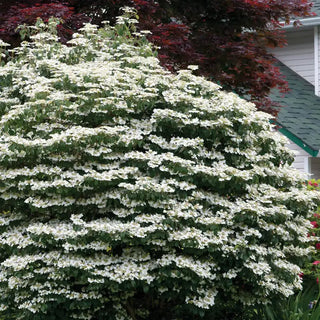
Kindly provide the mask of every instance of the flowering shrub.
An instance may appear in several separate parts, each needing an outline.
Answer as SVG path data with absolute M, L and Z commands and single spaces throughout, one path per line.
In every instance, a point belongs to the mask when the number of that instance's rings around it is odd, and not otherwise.
M 86 24 L 67 46 L 58 42 L 51 19 L 48 25 L 38 21 L 31 43 L 24 42 L 11 53 L 14 57 L 0 67 L 0 221 L 0 288 L 1 316 L 16 319 L 194 319 L 231 305 L 236 306 L 265 303 L 277 296 L 288 296 L 301 287 L 299 264 L 309 252 L 307 234 L 310 223 L 306 218 L 314 208 L 318 194 L 302 188 L 301 179 L 290 167 L 292 156 L 281 136 L 273 131 L 267 114 L 256 111 L 255 107 L 233 94 L 220 91 L 218 85 L 192 74 L 194 66 L 173 75 L 163 69 L 142 33 L 135 33 L 131 10 L 127 9 L 114 28 L 107 25 L 102 29 Z
M 315 211 L 309 218 L 311 226 L 311 229 L 308 234 L 309 237 L 312 237 L 313 241 L 312 242 L 313 249 L 311 261 L 308 261 L 305 266 L 303 272 L 303 276 L 309 280 L 316 280 L 319 284 L 320 270 L 320 213 L 320 206 Z M 307 186 L 308 190 L 320 192 L 320 180 L 311 179 L 305 183 Z
M 318 190 L 319 192 L 319 186 L 320 180 L 310 179 L 312 180 L 310 180 L 307 182 L 306 183 L 308 189 L 311 190 Z

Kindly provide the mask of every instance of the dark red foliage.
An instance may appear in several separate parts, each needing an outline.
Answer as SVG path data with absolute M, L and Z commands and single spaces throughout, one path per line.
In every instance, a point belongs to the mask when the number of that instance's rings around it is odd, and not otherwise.
M 269 48 L 283 46 L 285 42 L 284 36 L 280 29 L 284 21 L 289 22 L 291 17 L 301 17 L 311 15 L 311 5 L 309 0 L 199 0 L 157 0 L 83 0 L 47 1 L 43 0 L 11 1 L 4 2 L 0 2 L 0 37 L 14 44 L 12 40 L 16 36 L 15 29 L 19 23 L 33 23 L 37 16 L 47 19 L 51 14 L 62 18 L 66 21 L 59 30 L 62 41 L 66 41 L 72 32 L 88 19 L 97 24 L 104 20 L 110 20 L 112 24 L 114 19 L 119 13 L 119 8 L 125 5 L 133 5 L 137 8 L 140 19 L 139 28 L 152 31 L 149 40 L 159 47 L 159 57 L 163 65 L 173 72 L 190 64 L 195 64 L 199 65 L 198 73 L 206 76 L 219 83 L 226 89 L 234 92 L 256 103 L 259 109 L 276 115 L 279 106 L 273 103 L 268 97 L 271 89 L 277 87 L 282 93 L 288 90 L 286 81 L 281 75 L 278 68 L 273 66 L 274 58 L 269 52 Z
M 19 43 L 20 39 L 17 30 L 16 30 L 19 25 L 24 24 L 30 25 L 34 24 L 38 17 L 41 17 L 45 22 L 52 16 L 63 19 L 64 23 L 59 26 L 58 33 L 62 42 L 65 42 L 70 39 L 74 31 L 81 27 L 84 22 L 88 22 L 90 19 L 85 15 L 76 13 L 75 8 L 71 6 L 69 2 L 59 1 L 44 1 L 40 0 L 34 1 L 12 1 L 0 2 L 0 37 L 5 41 L 10 43 L 15 46 Z
M 217 1 L 199 0 L 172 1 L 168 0 L 150 1 L 134 0 L 141 14 L 141 27 L 151 30 L 153 34 L 148 39 L 161 47 L 159 51 L 162 62 L 171 70 L 175 70 L 185 67 L 189 64 L 198 64 L 200 68 L 198 72 L 221 84 L 226 89 L 232 91 L 256 103 L 259 109 L 276 115 L 279 108 L 278 104 L 272 102 L 268 96 L 272 88 L 278 88 L 283 94 L 288 90 L 287 83 L 280 73 L 278 68 L 273 65 L 274 57 L 269 53 L 269 49 L 285 45 L 284 33 L 280 30 L 282 21 L 290 22 L 290 17 L 311 15 L 311 3 L 307 0 L 221 0 Z

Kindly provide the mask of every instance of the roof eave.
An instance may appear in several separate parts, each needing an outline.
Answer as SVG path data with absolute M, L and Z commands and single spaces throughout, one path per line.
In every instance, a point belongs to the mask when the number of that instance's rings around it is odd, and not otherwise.
M 315 26 L 320 25 L 320 16 L 315 17 L 302 19 L 299 20 L 302 25 L 299 27 L 311 27 Z M 283 29 L 290 29 L 295 27 L 293 22 L 298 20 L 291 20 L 290 23 L 283 26 Z
M 288 130 L 285 128 L 280 124 L 276 122 L 274 123 L 277 124 L 281 126 L 278 130 L 280 132 L 289 139 L 310 155 L 313 157 L 317 157 L 319 150 L 317 150 L 308 145 L 303 141 L 299 138 L 293 134 Z

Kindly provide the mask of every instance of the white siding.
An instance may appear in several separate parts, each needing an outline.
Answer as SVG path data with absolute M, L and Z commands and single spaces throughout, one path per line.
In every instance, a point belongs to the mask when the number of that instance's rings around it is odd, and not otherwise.
M 288 44 L 286 47 L 273 49 L 272 53 L 282 62 L 296 72 L 301 76 L 314 85 L 315 81 L 314 80 L 315 76 L 314 71 L 314 29 L 301 29 L 290 32 L 286 32 L 286 35 Z
M 289 140 L 289 142 L 287 145 L 288 148 L 292 150 L 296 153 L 295 159 L 292 165 L 295 168 L 302 172 L 309 173 L 310 168 L 309 163 L 310 159 L 310 155 L 296 144 Z
M 317 66 L 318 72 L 317 77 L 318 87 L 315 94 L 320 95 L 320 69 L 319 71 L 320 65 L 320 30 L 319 26 L 318 26 L 314 28 L 317 28 L 317 43 L 316 41 L 315 46 L 315 52 L 319 53 L 317 55 Z

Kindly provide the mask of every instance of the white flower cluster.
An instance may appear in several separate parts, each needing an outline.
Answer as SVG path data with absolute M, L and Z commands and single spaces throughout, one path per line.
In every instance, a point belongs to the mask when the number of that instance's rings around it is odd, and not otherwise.
M 150 289 L 159 301 L 185 301 L 186 305 L 205 310 L 214 309 L 220 293 L 242 303 L 265 302 L 275 295 L 288 295 L 301 286 L 299 267 L 292 262 L 309 254 L 307 233 L 310 226 L 306 219 L 318 198 L 316 193 L 306 191 L 301 185 L 302 177 L 288 165 L 291 153 L 284 148 L 285 142 L 272 129 L 268 115 L 256 111 L 255 107 L 235 95 L 220 91 L 220 86 L 192 74 L 193 65 L 173 76 L 162 68 L 142 32 L 136 37 L 130 36 L 131 11 L 128 7 L 116 26 L 102 28 L 87 23 L 67 46 L 58 43 L 55 34 L 50 34 L 45 24 L 37 24 L 43 31 L 31 37 L 33 41 L 13 50 L 13 58 L 0 67 L 0 104 L 6 106 L 0 110 L 0 235 L 1 247 L 0 270 L 0 315 L 14 314 L 19 319 L 47 313 L 58 304 L 66 318 L 89 319 L 116 314 L 116 318 L 131 319 L 126 306 L 129 298 L 134 302 L 137 292 Z M 255 290 L 242 295 L 246 283 Z M 72 310 L 66 309 L 72 301 Z

